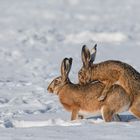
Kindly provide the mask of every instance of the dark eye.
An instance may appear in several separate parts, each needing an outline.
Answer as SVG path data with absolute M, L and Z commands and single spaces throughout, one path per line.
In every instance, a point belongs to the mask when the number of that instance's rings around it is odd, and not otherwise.
M 55 82 L 55 84 L 59 84 L 59 79 L 56 79 Z
M 81 71 L 80 69 L 79 74 L 82 74 L 82 70 Z

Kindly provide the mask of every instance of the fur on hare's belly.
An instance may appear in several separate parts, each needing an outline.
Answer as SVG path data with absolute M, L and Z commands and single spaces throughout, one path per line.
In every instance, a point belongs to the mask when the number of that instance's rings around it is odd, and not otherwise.
M 100 115 L 101 113 L 101 109 L 97 108 L 99 109 L 92 109 L 94 110 L 88 109 L 80 109 L 78 112 L 79 115 Z M 73 108 L 71 107 L 73 106 L 70 106 L 64 103 L 62 103 L 63 106 L 66 110 L 71 112 Z
M 84 110 L 80 110 L 78 114 L 81 115 L 101 115 L 101 110 L 97 110 L 93 112 L 86 111 Z

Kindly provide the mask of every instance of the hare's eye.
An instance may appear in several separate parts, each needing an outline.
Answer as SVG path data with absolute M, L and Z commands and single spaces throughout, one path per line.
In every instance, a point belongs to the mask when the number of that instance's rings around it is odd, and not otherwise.
M 56 79 L 55 84 L 59 84 L 59 79 Z
M 82 74 L 82 70 L 80 70 L 79 73 L 80 76 Z

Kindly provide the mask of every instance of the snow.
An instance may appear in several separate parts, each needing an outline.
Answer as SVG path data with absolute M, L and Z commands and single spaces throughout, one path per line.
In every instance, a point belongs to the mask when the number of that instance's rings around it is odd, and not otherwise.
M 92 33 L 88 31 L 86 31 L 76 34 L 71 34 L 66 37 L 66 41 L 64 42 L 69 43 L 73 43 L 88 42 L 86 41 L 91 40 L 97 42 L 102 42 L 113 43 L 111 42 L 116 43 L 120 43 L 126 40 L 128 38 L 123 34 L 118 32 L 117 34 L 117 32 L 115 33 L 116 32 L 112 33 L 103 32 L 101 33 Z
M 116 140 L 120 139 L 129 140 L 139 140 L 140 135 L 139 131 L 140 127 L 140 121 L 127 112 L 120 114 L 121 116 L 122 122 L 117 122 L 105 123 L 100 116 L 86 116 L 86 119 L 82 120 L 70 121 L 70 113 L 63 109 L 62 105 L 60 104 L 57 96 L 47 92 L 47 87 L 52 79 L 60 75 L 60 66 L 61 62 L 64 57 L 73 57 L 73 64 L 70 76 L 71 81 L 76 83 L 78 81 L 77 74 L 82 64 L 81 59 L 81 49 L 83 44 L 87 44 L 90 49 L 97 43 L 97 51 L 96 62 L 98 62 L 110 59 L 120 60 L 130 64 L 140 72 L 139 56 L 140 48 L 140 19 L 139 14 L 140 0 L 105 0 L 107 1 L 99 0 L 26 0 L 1 0 L 0 5 L 0 88 L 0 140 L 71 140 L 71 139 L 75 140 L 79 139 L 83 140 L 87 139 L 94 140 Z

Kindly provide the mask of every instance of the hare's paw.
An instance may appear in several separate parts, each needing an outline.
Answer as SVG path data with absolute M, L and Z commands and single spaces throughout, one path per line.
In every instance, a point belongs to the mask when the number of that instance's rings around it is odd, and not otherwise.
M 78 115 L 78 119 L 84 119 L 84 116 L 82 115 Z
M 106 95 L 100 95 L 102 96 L 98 97 L 98 101 L 103 101 L 106 97 Z

